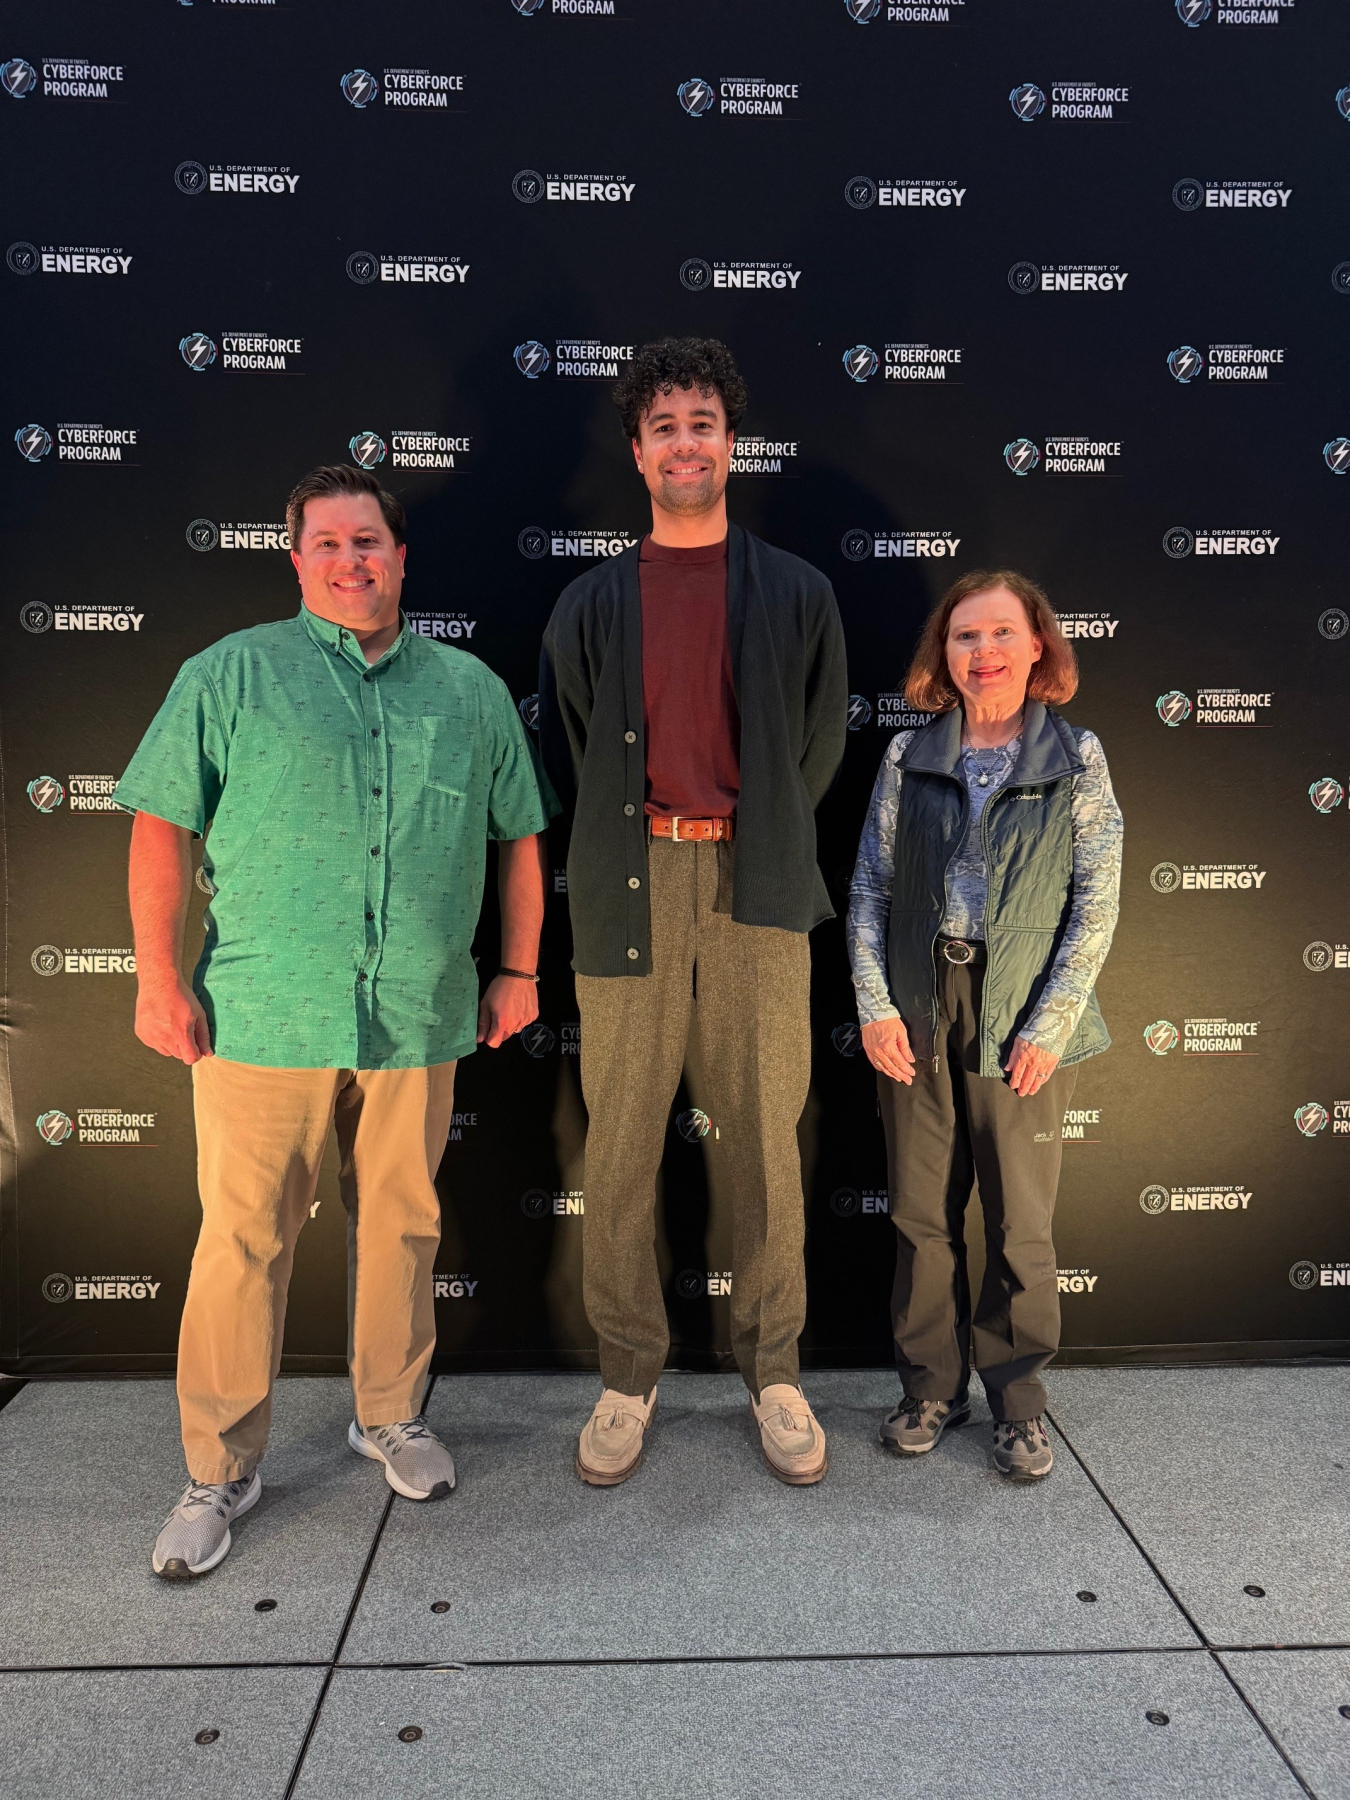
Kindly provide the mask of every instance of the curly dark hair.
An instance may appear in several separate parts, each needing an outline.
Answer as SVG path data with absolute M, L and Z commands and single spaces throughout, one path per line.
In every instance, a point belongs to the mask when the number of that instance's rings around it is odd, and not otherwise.
M 676 389 L 696 388 L 705 396 L 715 392 L 722 398 L 729 428 L 735 430 L 748 405 L 748 391 L 728 348 L 716 338 L 666 338 L 641 346 L 612 393 L 628 438 L 637 438 L 640 420 L 650 409 L 658 393 L 667 395 Z

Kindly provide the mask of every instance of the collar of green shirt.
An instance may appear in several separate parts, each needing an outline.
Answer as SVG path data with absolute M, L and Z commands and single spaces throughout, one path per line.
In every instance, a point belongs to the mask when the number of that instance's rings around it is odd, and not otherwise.
M 304 629 L 316 644 L 343 657 L 363 673 L 372 668 L 384 667 L 403 651 L 411 635 L 406 618 L 400 609 L 400 631 L 394 642 L 374 664 L 368 664 L 358 640 L 349 630 L 332 621 L 321 618 L 302 603 L 299 616 Z

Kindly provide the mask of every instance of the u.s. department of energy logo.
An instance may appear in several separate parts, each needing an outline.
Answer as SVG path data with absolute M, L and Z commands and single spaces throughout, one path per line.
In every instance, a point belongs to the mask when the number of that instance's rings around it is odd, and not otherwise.
M 513 358 L 518 371 L 529 379 L 534 380 L 546 373 L 551 363 L 551 355 L 546 346 L 538 340 L 526 340 L 515 347 Z
M 552 1200 L 549 1192 L 537 1189 L 527 1191 L 521 1196 L 520 1208 L 525 1217 L 533 1219 L 542 1218 L 551 1211 Z
M 1168 727 L 1177 728 L 1189 719 L 1192 711 L 1192 704 L 1188 696 L 1179 690 L 1169 690 L 1158 697 L 1154 704 L 1159 718 Z
M 1139 1205 L 1144 1212 L 1151 1216 L 1157 1216 L 1169 1209 L 1171 1196 L 1169 1188 L 1160 1184 L 1150 1184 L 1143 1189 L 1139 1196 Z
M 873 533 L 859 528 L 846 532 L 841 542 L 841 549 L 845 558 L 853 562 L 860 562 L 868 560 L 873 556 L 874 540 Z
M 526 204 L 533 204 L 544 198 L 545 184 L 543 175 L 534 169 L 524 169 L 517 172 L 511 183 L 512 191 L 517 200 Z
M 65 789 L 56 777 L 43 775 L 35 778 L 27 784 L 27 794 L 32 804 L 40 813 L 49 814 L 55 811 L 65 800 Z
M 1317 1263 L 1301 1258 L 1291 1266 L 1288 1272 L 1289 1283 L 1297 1290 L 1306 1292 L 1318 1285 L 1319 1269 Z
M 1171 351 L 1166 358 L 1168 370 L 1177 382 L 1184 385 L 1191 383 L 1204 372 L 1204 358 L 1201 352 L 1189 345 L 1181 345 Z
M 1175 9 L 1178 17 L 1184 25 L 1195 29 L 1210 19 L 1212 11 L 1212 0 L 1175 0 Z
M 855 1189 L 845 1187 L 834 1190 L 829 1197 L 829 1207 L 836 1216 L 843 1218 L 853 1217 L 861 1211 L 862 1201 L 861 1193 Z
M 373 469 L 386 458 L 386 442 L 374 431 L 362 431 L 355 434 L 349 441 L 349 453 L 356 464 L 363 469 Z
M 675 1121 L 677 1130 L 684 1140 L 692 1143 L 700 1141 L 708 1136 L 712 1128 L 712 1123 L 708 1114 L 700 1108 L 691 1108 L 679 1114 Z
M 700 292 L 707 290 L 712 284 L 713 271 L 711 266 L 704 258 L 688 258 L 680 267 L 679 276 L 682 285 L 689 291 Z
M 363 68 L 357 68 L 345 74 L 340 81 L 340 88 L 344 97 L 355 109 L 366 109 L 378 98 L 379 82 L 375 76 Z
M 1171 559 L 1180 560 L 1192 554 L 1195 543 L 1194 533 L 1188 528 L 1180 526 L 1169 528 L 1163 540 L 1163 547 L 1166 555 Z
M 1018 476 L 1026 476 L 1033 472 L 1040 463 L 1041 455 L 1039 448 L 1033 441 L 1023 437 L 1013 440 L 1005 446 L 1003 454 L 1005 464 L 1012 473 Z
M 1335 475 L 1344 475 L 1350 472 L 1350 438 L 1342 436 L 1333 439 L 1324 445 L 1323 456 L 1329 470 Z
M 36 973 L 46 978 L 60 974 L 64 968 L 64 955 L 59 947 L 52 945 L 41 945 L 33 951 L 30 959 L 31 965 Z
M 1009 102 L 1016 118 L 1024 122 L 1031 122 L 1045 110 L 1046 98 L 1044 91 L 1034 83 L 1023 83 L 1013 88 L 1009 95 Z
M 1316 941 L 1306 946 L 1302 954 L 1303 963 L 1310 972 L 1321 973 L 1332 967 L 1334 960 L 1334 952 L 1332 946 L 1324 941 Z
M 1009 268 L 1007 279 L 1009 286 L 1014 293 L 1021 295 L 1033 294 L 1039 290 L 1041 282 L 1041 272 L 1039 266 L 1022 259 Z
M 548 556 L 549 544 L 549 533 L 542 528 L 530 526 L 523 529 L 518 535 L 518 551 L 529 560 L 539 560 Z
M 552 1029 L 540 1021 L 536 1021 L 523 1028 L 518 1037 L 522 1048 L 531 1058 L 540 1059 L 551 1053 L 556 1044 L 556 1036 Z
M 1165 1056 L 1176 1047 L 1179 1041 L 1179 1033 L 1177 1027 L 1168 1020 L 1162 1019 L 1154 1022 L 1145 1028 L 1143 1035 L 1146 1046 L 1156 1056 Z
M 185 531 L 185 537 L 188 544 L 194 551 L 203 552 L 214 551 L 219 546 L 220 538 L 219 528 L 214 521 L 204 517 L 200 517 L 191 521 Z
M 1323 814 L 1328 814 L 1340 805 L 1344 797 L 1344 788 L 1334 777 L 1329 776 L 1316 779 L 1308 788 L 1309 799 L 1315 810 Z
M 1294 1113 L 1294 1121 L 1301 1134 L 1307 1138 L 1314 1138 L 1325 1129 L 1329 1121 L 1328 1108 L 1315 1101 L 1301 1105 Z
M 51 452 L 52 440 L 49 432 L 41 424 L 31 423 L 16 430 L 14 437 L 16 447 L 20 455 L 31 464 L 38 464 Z
M 702 78 L 689 78 L 680 84 L 677 91 L 680 104 L 689 117 L 701 117 L 711 109 L 715 100 L 715 94 L 712 85 Z
M 1172 199 L 1175 206 L 1182 211 L 1190 212 L 1201 209 L 1204 199 L 1204 188 L 1202 183 L 1194 178 L 1183 178 L 1174 184 L 1172 191 Z
M 368 285 L 375 282 L 379 275 L 379 258 L 369 251 L 359 250 L 350 254 L 346 260 L 346 272 L 350 280 L 360 285 Z
M 1166 860 L 1154 866 L 1150 873 L 1150 885 L 1159 893 L 1170 894 L 1180 890 L 1182 879 L 1182 872 L 1179 866 L 1172 862 Z
M 190 196 L 196 196 L 208 191 L 208 173 L 204 165 L 194 160 L 188 160 L 179 164 L 174 171 L 174 181 L 180 192 Z
M 50 629 L 54 621 L 54 612 L 52 607 L 41 601 L 29 601 L 20 610 L 20 624 L 25 631 L 35 635 L 44 633 Z
M 685 1270 L 677 1275 L 673 1284 L 674 1290 L 678 1297 L 689 1301 L 706 1293 L 706 1278 L 701 1271 Z
M 63 1273 L 53 1273 L 44 1279 L 41 1285 L 41 1291 L 44 1299 L 53 1304 L 65 1303 L 73 1297 L 74 1283 L 71 1277 Z
M 843 352 L 842 363 L 845 371 L 852 380 L 858 383 L 864 383 L 875 375 L 880 365 L 877 353 L 870 346 L 860 343 Z
M 6 251 L 6 263 L 11 272 L 20 275 L 29 275 L 37 272 L 40 265 L 40 255 L 37 246 L 28 241 L 21 240 L 11 244 Z
M 27 97 L 36 87 L 37 75 L 34 66 L 22 58 L 12 58 L 0 65 L 0 84 L 11 97 L 19 99 Z
M 875 205 L 878 197 L 878 183 L 869 176 L 855 176 L 846 183 L 845 198 L 848 205 L 856 210 L 865 210 Z
M 180 339 L 179 348 L 180 354 L 187 367 L 195 372 L 203 372 L 215 362 L 218 348 L 210 336 L 201 332 L 192 332 Z
M 1319 634 L 1329 641 L 1338 642 L 1350 635 L 1350 614 L 1343 609 L 1333 607 L 1325 610 L 1319 617 L 1317 622 Z
M 71 1118 L 60 1110 L 53 1109 L 41 1113 L 36 1120 L 36 1125 L 43 1142 L 49 1145 L 58 1146 L 65 1143 L 72 1136 L 73 1126 Z

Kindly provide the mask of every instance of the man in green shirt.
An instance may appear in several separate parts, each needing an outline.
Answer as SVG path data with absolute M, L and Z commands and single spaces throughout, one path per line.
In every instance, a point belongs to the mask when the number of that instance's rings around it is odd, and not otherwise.
M 229 1552 L 231 1522 L 257 1502 L 295 1243 L 313 1200 L 328 1127 L 336 1126 L 349 1237 L 349 1357 L 355 1401 L 350 1447 L 383 1465 L 390 1486 L 410 1499 L 440 1498 L 455 1484 L 452 1458 L 419 1414 L 435 1337 L 432 1274 L 441 1223 L 434 1179 L 450 1127 L 456 1060 L 483 1042 L 494 1049 L 537 1016 L 535 969 L 544 898 L 542 838 L 554 802 L 504 684 L 475 657 L 411 633 L 399 610 L 405 556 L 403 507 L 363 470 L 317 468 L 293 490 L 286 514 L 303 603 L 298 616 L 230 635 L 185 663 L 116 790 L 119 804 L 135 811 L 129 882 L 139 985 L 135 1032 L 151 1048 L 192 1065 L 203 1219 L 184 1305 L 177 1388 L 190 1483 L 157 1538 L 151 1566 L 169 1580 L 204 1574 Z M 497 840 L 503 965 L 481 999 L 470 949 L 482 903 L 487 839 Z M 190 840 L 208 831 L 201 865 L 211 893 L 205 943 L 189 987 L 180 968 L 191 871 Z

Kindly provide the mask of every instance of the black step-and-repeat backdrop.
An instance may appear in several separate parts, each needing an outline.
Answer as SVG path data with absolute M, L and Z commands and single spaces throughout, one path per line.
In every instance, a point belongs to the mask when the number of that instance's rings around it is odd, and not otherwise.
M 753 394 L 729 484 L 733 517 L 828 572 L 848 630 L 853 691 L 846 767 L 820 814 L 821 861 L 840 913 L 868 791 L 889 736 L 910 721 L 899 686 L 921 617 L 952 576 L 974 566 L 1015 565 L 1044 583 L 1079 651 L 1083 686 L 1068 715 L 1100 733 L 1128 824 L 1121 926 L 1099 990 L 1116 1048 L 1082 1069 L 1070 1114 L 1057 1233 L 1068 1360 L 1343 1354 L 1350 1348 L 1350 1118 L 1346 509 L 1350 498 L 1350 44 L 1336 0 L 700 0 L 482 0 L 465 7 L 186 1 L 127 12 L 26 3 L 7 15 L 0 78 L 8 189 L 5 265 L 8 537 L 3 629 L 8 1152 L 0 1243 L 0 1367 L 19 1372 L 170 1369 L 197 1216 L 189 1075 L 136 1043 L 125 865 L 129 823 L 109 794 L 181 660 L 224 634 L 295 609 L 282 502 L 309 466 L 350 458 L 400 493 L 411 515 L 406 604 L 414 629 L 499 671 L 533 725 L 539 633 L 564 582 L 639 537 L 649 514 L 608 391 L 638 343 L 665 333 L 717 334 L 735 349 Z M 560 831 L 554 834 L 540 1022 L 510 1047 L 465 1062 L 441 1182 L 447 1220 L 436 1290 L 443 1367 L 585 1364 L 593 1351 L 579 1301 L 584 1129 Z M 809 1225 L 808 1362 L 885 1362 L 891 1245 L 873 1077 L 860 1050 L 839 920 L 815 932 L 814 1085 L 801 1130 Z M 678 1360 L 724 1364 L 732 1268 L 716 1113 L 694 1063 L 671 1116 L 659 1232 Z M 344 1226 L 330 1167 L 299 1254 L 286 1340 L 292 1368 L 341 1366 Z

